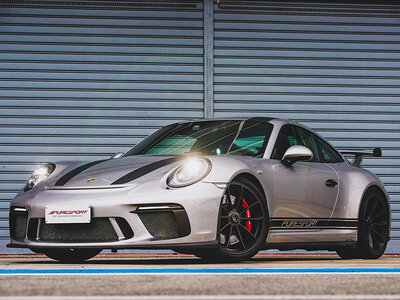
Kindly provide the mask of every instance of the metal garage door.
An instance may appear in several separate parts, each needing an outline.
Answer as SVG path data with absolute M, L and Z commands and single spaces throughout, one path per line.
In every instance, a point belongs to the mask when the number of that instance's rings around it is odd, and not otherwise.
M 337 1 L 337 5 L 329 1 L 248 1 L 221 0 L 221 9 L 215 6 L 214 17 L 214 76 L 215 86 L 214 101 L 216 117 L 260 115 L 288 118 L 300 121 L 320 132 L 339 148 L 359 149 L 382 146 L 384 158 L 366 160 L 365 165 L 380 176 L 390 194 L 393 213 L 392 238 L 400 240 L 400 14 L 399 1 L 367 1 Z
M 9 202 L 39 163 L 50 161 L 65 160 L 94 160 L 104 158 L 115 152 L 124 151 L 160 126 L 182 119 L 203 117 L 203 1 L 90 1 L 22 1 L 1 1 L 0 8 L 0 239 L 8 238 L 8 212 Z

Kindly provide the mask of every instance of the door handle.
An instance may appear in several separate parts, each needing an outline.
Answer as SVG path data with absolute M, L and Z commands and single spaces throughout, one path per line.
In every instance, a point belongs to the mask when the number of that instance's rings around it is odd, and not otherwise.
M 337 186 L 337 181 L 336 181 L 332 179 L 328 179 L 325 183 L 326 186 L 329 187 L 333 187 Z

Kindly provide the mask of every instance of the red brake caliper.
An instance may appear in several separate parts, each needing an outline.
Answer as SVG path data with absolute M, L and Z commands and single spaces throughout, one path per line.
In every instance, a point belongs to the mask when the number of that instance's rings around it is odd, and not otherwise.
M 246 227 L 249 232 L 251 232 L 252 227 L 251 222 L 249 219 L 246 223 Z M 245 210 L 249 205 L 248 204 L 242 196 L 242 206 Z M 246 212 L 246 216 L 247 218 L 251 218 L 251 214 L 250 210 L 247 210 Z

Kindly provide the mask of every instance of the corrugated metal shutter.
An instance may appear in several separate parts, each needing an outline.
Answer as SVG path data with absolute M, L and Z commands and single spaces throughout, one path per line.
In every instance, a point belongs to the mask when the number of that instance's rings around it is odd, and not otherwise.
M 400 39 L 400 6 L 397 1 L 370 1 L 328 1 L 245 1 L 221 0 L 221 9 L 215 6 L 214 17 L 214 77 L 215 117 L 264 115 L 297 120 L 317 130 L 339 148 L 359 149 L 375 147 L 382 147 L 384 157 L 380 159 L 367 159 L 364 164 L 369 169 L 378 174 L 385 184 L 391 198 L 393 239 L 400 240 Z
M 92 1 L 22 1 L 1 1 L 0 10 L 0 239 L 8 238 L 8 207 L 11 200 L 37 165 L 44 162 L 62 160 L 94 160 L 104 158 L 115 152 L 124 151 L 161 126 L 177 120 L 203 117 L 203 6 L 202 1 Z

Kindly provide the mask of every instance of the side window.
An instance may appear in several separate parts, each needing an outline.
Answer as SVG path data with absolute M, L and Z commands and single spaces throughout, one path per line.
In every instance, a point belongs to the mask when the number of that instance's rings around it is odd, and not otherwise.
M 321 157 L 320 162 L 329 163 L 334 163 L 343 162 L 342 158 L 335 149 L 334 149 L 328 144 L 320 138 L 316 136 L 317 146 Z
M 298 145 L 301 145 L 306 147 L 310 149 L 313 153 L 314 158 L 313 156 L 312 162 L 320 162 L 320 158 L 318 149 L 316 141 L 315 135 L 307 130 L 297 126 L 294 126 L 296 134 L 297 142 Z
M 288 148 L 292 146 L 297 145 L 297 143 L 294 131 L 291 125 L 284 125 L 281 129 L 279 133 L 272 153 L 271 158 L 272 159 L 276 159 L 281 160 L 284 154 Z

